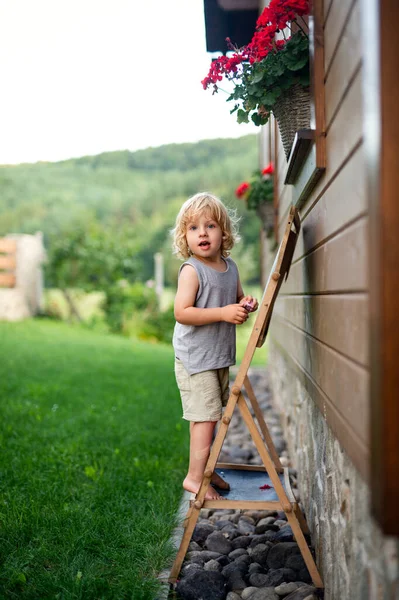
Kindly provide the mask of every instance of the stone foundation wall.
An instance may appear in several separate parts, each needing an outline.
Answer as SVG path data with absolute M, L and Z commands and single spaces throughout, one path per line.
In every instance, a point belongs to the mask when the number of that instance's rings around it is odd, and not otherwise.
M 325 600 L 399 600 L 399 540 L 383 536 L 370 514 L 369 489 L 352 464 L 329 428 L 323 416 L 286 361 L 271 340 L 269 360 L 274 403 L 281 415 L 282 425 L 289 449 L 289 454 L 294 460 L 293 466 L 297 469 L 300 496 L 312 533 L 312 538 L 325 587 Z

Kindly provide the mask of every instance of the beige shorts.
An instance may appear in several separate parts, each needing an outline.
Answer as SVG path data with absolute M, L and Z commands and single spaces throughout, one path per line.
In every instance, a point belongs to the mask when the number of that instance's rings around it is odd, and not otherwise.
M 217 421 L 222 417 L 222 407 L 226 406 L 229 396 L 229 367 L 213 370 L 209 370 L 191 375 L 187 372 L 182 363 L 179 359 L 175 359 L 175 374 L 178 387 L 180 391 L 183 409 L 183 419 L 194 422 Z

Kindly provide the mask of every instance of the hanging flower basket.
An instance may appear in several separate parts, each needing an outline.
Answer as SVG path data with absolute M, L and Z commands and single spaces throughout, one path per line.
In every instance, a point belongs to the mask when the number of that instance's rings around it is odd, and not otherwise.
M 256 213 L 261 221 L 262 222 L 262 226 L 267 236 L 270 237 L 274 230 L 274 226 L 275 212 L 273 203 L 269 201 L 270 202 L 261 202 L 256 209 Z
M 280 96 L 273 106 L 273 113 L 278 123 L 283 146 L 287 160 L 291 150 L 295 135 L 298 130 L 308 128 L 310 121 L 310 93 L 309 88 L 296 84 L 289 89 L 285 94 Z
M 285 154 L 289 155 L 296 130 L 308 128 L 310 123 L 309 68 L 309 50 L 308 27 L 304 17 L 309 14 L 309 0 L 271 0 L 258 19 L 253 37 L 250 43 L 242 48 L 236 48 L 227 37 L 227 42 L 231 56 L 223 55 L 212 62 L 209 72 L 202 82 L 204 90 L 212 85 L 214 94 L 218 92 L 220 83 L 224 78 L 235 86 L 226 101 L 234 103 L 231 113 L 236 113 L 238 123 L 248 123 L 250 118 L 255 125 L 264 125 L 272 112 L 279 123 Z

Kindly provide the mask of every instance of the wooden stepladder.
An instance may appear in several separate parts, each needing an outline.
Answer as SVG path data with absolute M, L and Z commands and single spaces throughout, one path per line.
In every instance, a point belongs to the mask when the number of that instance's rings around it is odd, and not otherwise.
M 267 426 L 252 388 L 247 374 L 255 349 L 263 345 L 266 337 L 275 300 L 283 281 L 288 275 L 296 243 L 300 230 L 300 219 L 297 211 L 293 206 L 289 214 L 284 234 L 268 279 L 249 341 L 235 380 L 209 456 L 200 488 L 194 500 L 192 500 L 185 521 L 185 529 L 178 552 L 169 577 L 169 583 L 175 583 L 190 542 L 201 508 L 222 509 L 264 509 L 284 511 L 311 577 L 314 585 L 318 588 L 323 588 L 323 583 L 304 536 L 309 531 L 304 517 L 290 487 L 288 469 L 282 467 Z M 237 405 L 262 460 L 263 466 L 217 463 L 225 439 L 234 410 Z M 231 487 L 230 491 L 219 491 L 223 500 L 204 500 L 213 472 L 217 469 L 218 473 L 227 476 Z M 257 420 L 257 425 L 242 393 L 243 385 L 246 391 Z M 262 484 L 270 484 L 270 490 L 260 490 Z

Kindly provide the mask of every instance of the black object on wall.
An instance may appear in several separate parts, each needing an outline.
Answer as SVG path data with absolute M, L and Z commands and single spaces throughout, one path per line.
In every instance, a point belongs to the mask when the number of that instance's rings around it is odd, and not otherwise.
M 240 10 L 225 10 L 219 5 L 217 0 L 204 0 L 205 25 L 207 50 L 209 52 L 218 52 L 225 53 L 227 50 L 226 37 L 229 37 L 234 45 L 240 47 L 249 43 L 252 38 L 259 13 L 258 9 Z

